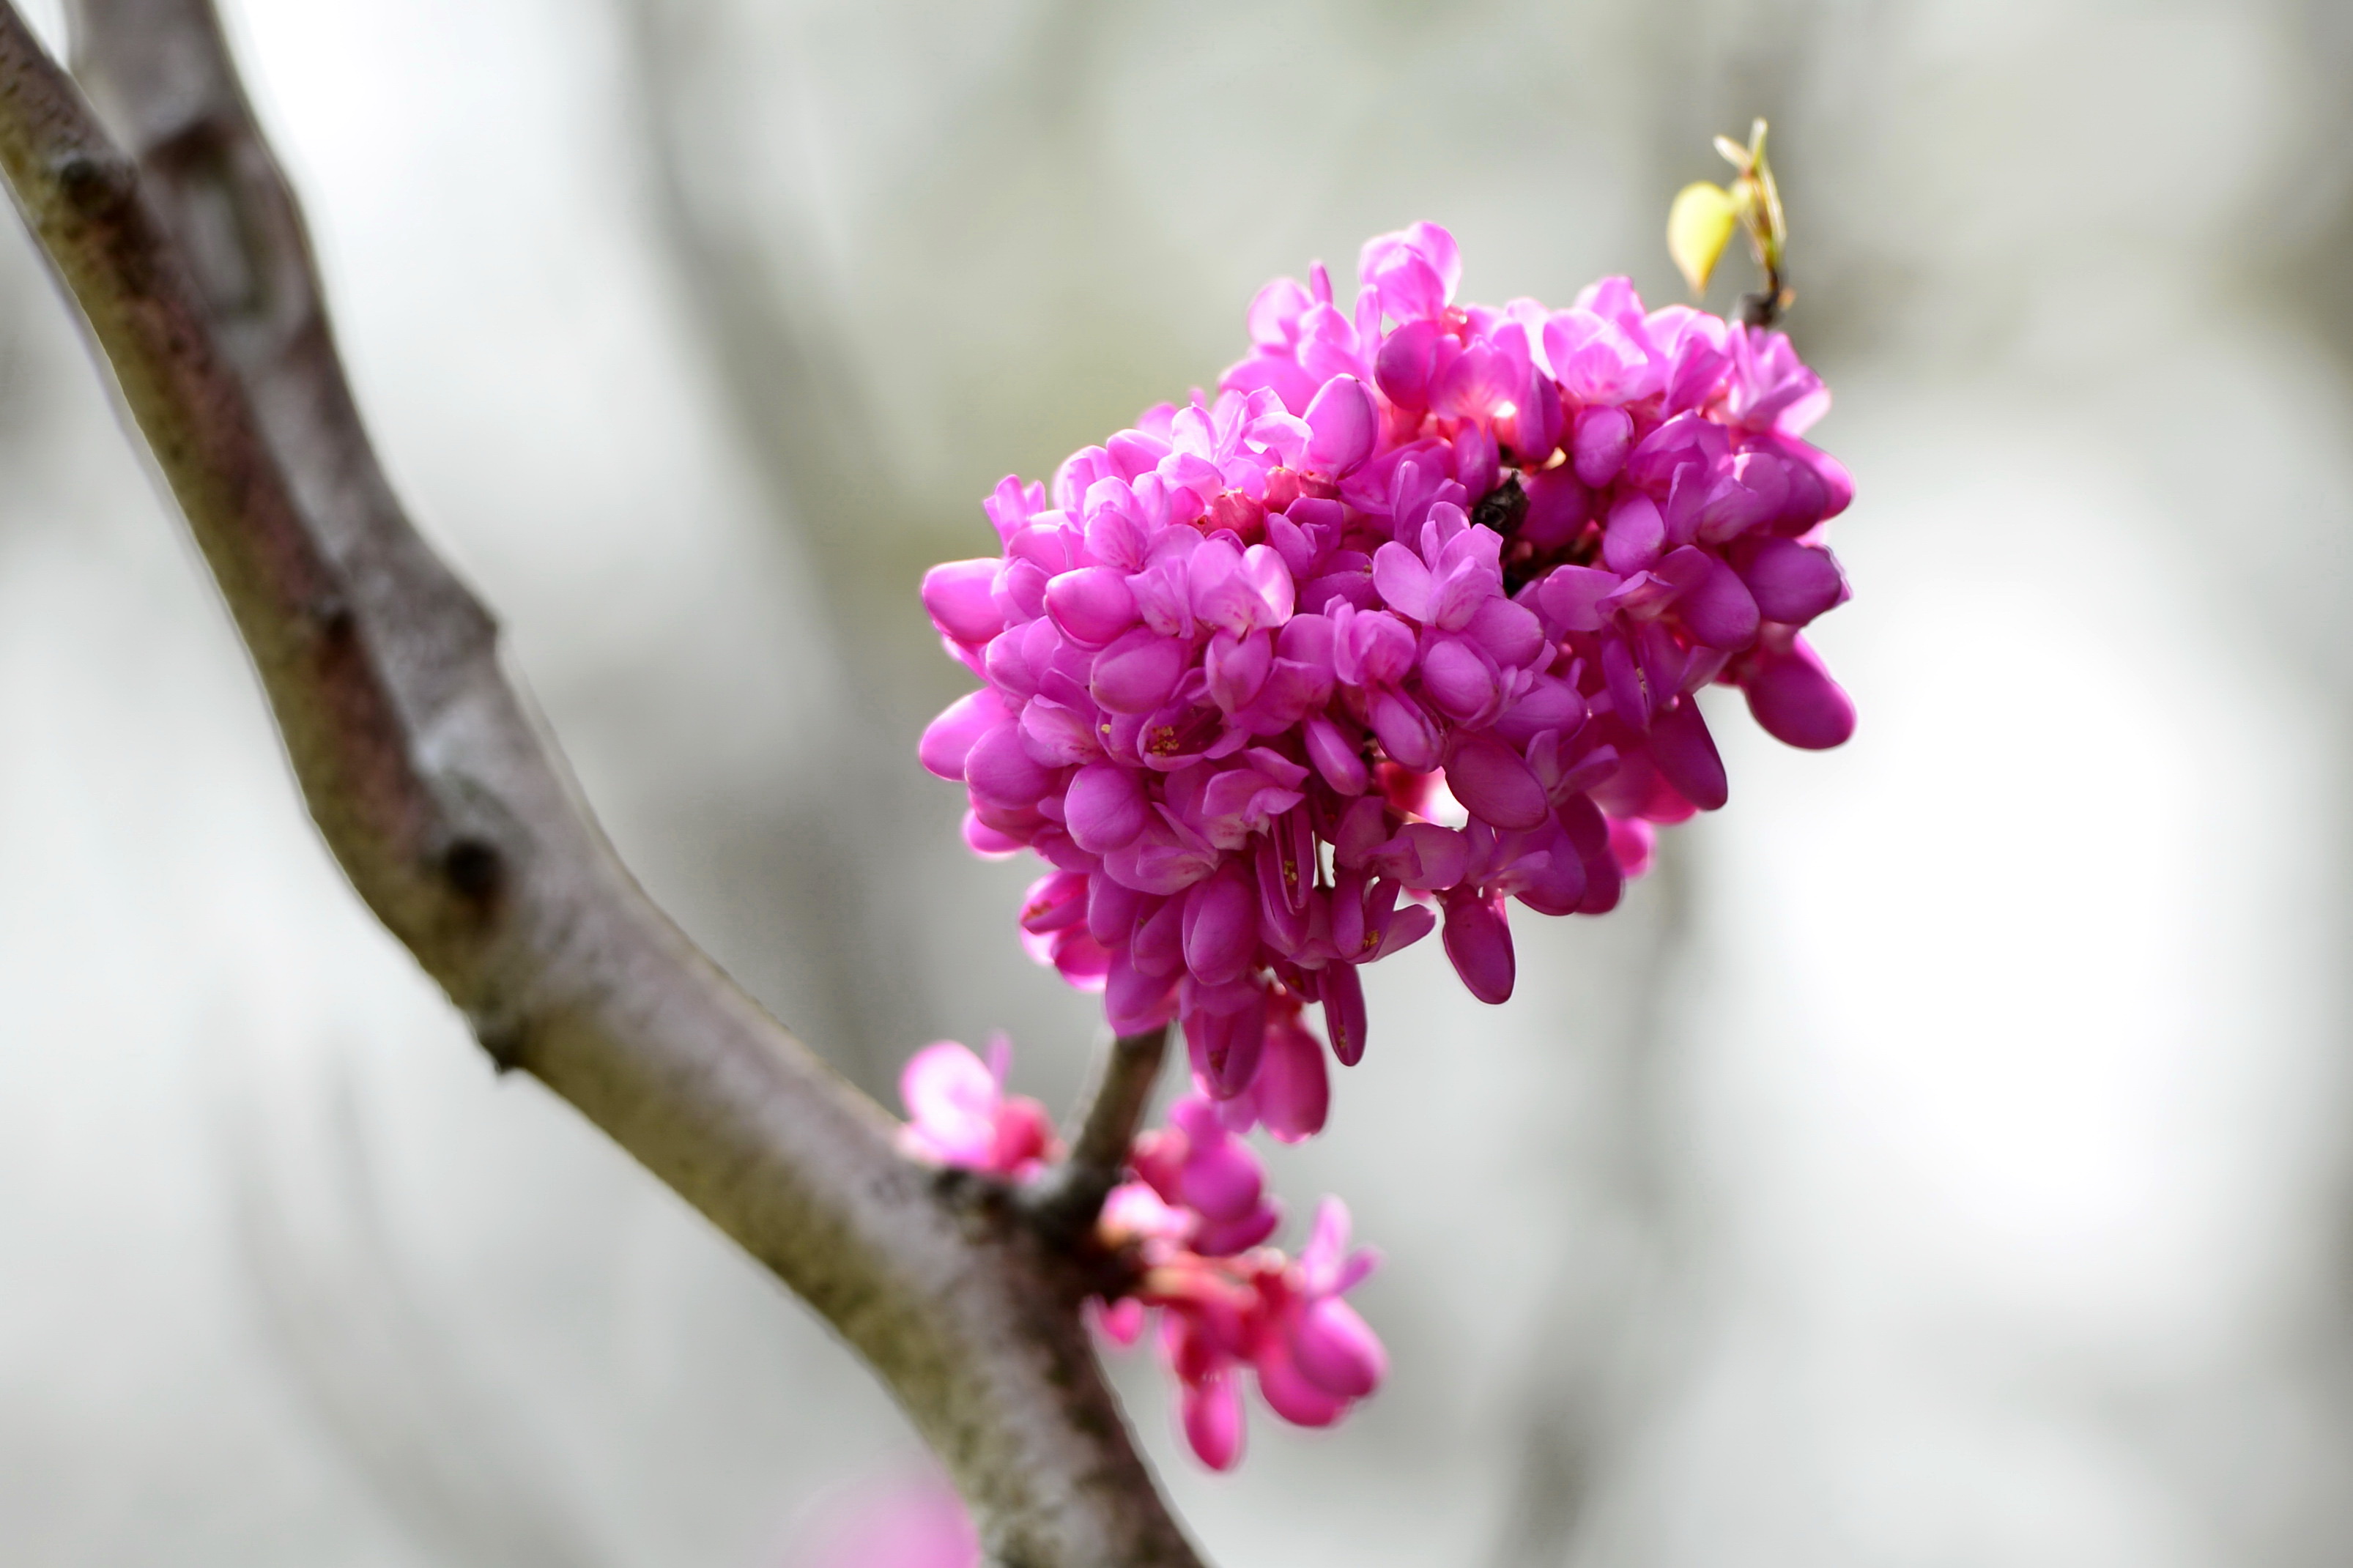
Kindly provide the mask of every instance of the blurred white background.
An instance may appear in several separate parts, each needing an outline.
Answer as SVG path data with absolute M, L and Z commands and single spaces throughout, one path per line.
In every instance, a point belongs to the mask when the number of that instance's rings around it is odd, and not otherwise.
M 2341 1563 L 2353 1515 L 2353 1104 L 2344 984 L 2353 331 L 2353 11 L 2338 0 L 1450 5 L 692 0 L 244 0 L 228 7 L 252 91 L 309 205 L 347 357 L 387 464 L 427 531 L 486 593 L 608 827 L 658 898 L 786 1019 L 876 1092 L 924 1039 L 1013 1031 L 1020 1086 L 1063 1103 L 1091 1047 L 1090 1006 L 1019 957 L 1009 911 L 1028 871 L 961 853 L 955 793 L 914 768 L 913 735 L 960 685 L 913 601 L 922 565 L 989 547 L 976 499 L 1008 468 L 1032 475 L 1234 359 L 1253 289 L 1419 216 L 1458 233 L 1472 298 L 1567 297 L 1608 270 L 1672 297 L 1659 229 L 1676 186 L 1720 173 L 1705 139 L 1767 113 L 1794 231 L 1798 340 L 1839 396 L 1816 437 L 1854 468 L 1861 496 L 1833 533 L 1857 592 L 1819 637 L 1864 716 L 1848 749 L 1805 756 L 1725 723 L 1735 795 L 1606 921 L 1520 919 L 1521 994 L 1502 1011 L 1469 1002 L 1431 942 L 1373 972 L 1374 1040 L 1321 1142 L 1274 1160 L 1295 1214 L 1336 1190 L 1390 1261 L 1363 1299 L 1396 1358 L 1392 1384 L 1337 1433 L 1302 1436 L 1260 1415 L 1239 1477 L 1211 1479 L 1173 1456 L 1155 1369 L 1123 1367 L 1134 1420 L 1212 1556 L 1228 1568 L 1599 1564 L 2168 1568 Z M 503 1081 L 339 880 L 302 815 L 239 649 L 39 265 L 13 229 L 0 242 L 0 1553 L 13 1563 L 782 1567 L 814 1501 L 921 1458 L 886 1398 L 790 1299 L 535 1085 Z

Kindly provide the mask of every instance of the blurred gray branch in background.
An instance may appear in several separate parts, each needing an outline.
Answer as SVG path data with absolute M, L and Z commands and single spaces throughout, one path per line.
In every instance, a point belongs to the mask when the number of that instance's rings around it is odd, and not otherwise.
M 302 1394 L 375 1495 L 433 1563 L 464 1568 L 609 1568 L 618 1561 L 581 1489 L 562 1468 L 563 1451 L 504 1403 L 467 1354 L 465 1343 L 435 1317 L 389 1231 L 348 1058 L 328 1057 L 332 1076 L 322 1094 L 267 1095 L 225 1105 L 218 1131 L 231 1185 L 235 1230 L 248 1260 L 264 1321 Z
M 636 82 L 647 127 L 659 234 L 679 275 L 685 313 L 724 394 L 774 521 L 801 540 L 822 590 L 814 596 L 832 655 L 828 685 L 838 696 L 807 744 L 834 762 L 823 796 L 781 801 L 778 838 L 788 847 L 786 940 L 818 957 L 815 1033 L 838 1041 L 839 1063 L 871 1092 L 882 1092 L 924 1016 L 924 974 L 905 963 L 903 900 L 911 895 L 906 838 L 887 826 L 908 802 L 910 770 L 896 741 L 913 703 L 892 675 L 887 650 L 904 642 L 913 574 L 895 605 L 878 594 L 869 556 L 884 542 L 903 538 L 915 499 L 904 489 L 841 334 L 842 310 L 812 257 L 786 254 L 746 229 L 711 187 L 711 160 L 698 146 L 711 128 L 696 119 L 703 58 L 723 19 L 713 9 L 662 0 L 628 0 Z
M 984 1182 L 941 1182 L 892 1152 L 890 1118 L 832 1074 L 696 951 L 636 887 L 575 795 L 560 760 L 497 660 L 495 624 L 415 532 L 381 473 L 343 376 L 295 200 L 252 119 L 208 0 L 87 0 L 70 10 L 79 70 L 135 156 L 125 155 L 11 6 L 0 5 L 0 163 L 26 220 L 81 306 L 250 648 L 313 817 L 363 899 L 467 1015 L 492 1060 L 544 1080 L 797 1290 L 881 1372 L 959 1481 L 993 1556 L 1010 1565 L 1190 1564 L 1197 1561 L 1134 1451 L 1075 1310 L 1089 1286 Z

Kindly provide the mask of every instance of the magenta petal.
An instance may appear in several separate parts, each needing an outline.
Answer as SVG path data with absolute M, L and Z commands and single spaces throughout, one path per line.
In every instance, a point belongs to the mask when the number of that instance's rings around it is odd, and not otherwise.
M 1837 563 L 1829 551 L 1807 546 L 1793 540 L 1776 538 L 1761 542 L 1742 574 L 1764 618 L 1801 626 L 1841 602 L 1846 595 L 1846 585 Z
M 923 767 L 936 776 L 954 782 L 965 782 L 966 759 L 976 742 L 993 729 L 1010 726 L 1013 717 L 995 690 L 984 689 L 958 699 L 929 723 L 919 742 L 918 758 Z
M 1576 417 L 1571 442 L 1575 477 L 1588 487 L 1598 489 L 1609 484 L 1622 467 L 1632 439 L 1633 419 L 1621 408 L 1606 405 L 1592 405 L 1580 410 Z
M 1250 1089 L 1262 1058 L 1265 1009 L 1262 997 L 1251 989 L 1249 1001 L 1236 1013 L 1216 1013 L 1202 1005 L 1192 1006 L 1181 1016 L 1191 1065 L 1208 1092 L 1219 1100 L 1230 1100 Z
M 1029 754 L 1016 726 L 1006 725 L 988 731 L 973 745 L 965 759 L 965 778 L 976 797 L 986 804 L 1006 808 L 1030 806 L 1055 785 L 1059 771 L 1040 765 Z
M 1271 1409 L 1288 1423 L 1311 1428 L 1331 1426 L 1345 1413 L 1350 1401 L 1323 1390 L 1295 1364 L 1285 1343 L 1278 1339 L 1262 1346 L 1255 1360 L 1260 1393 Z
M 1600 628 L 1605 613 L 1600 604 L 1620 587 L 1620 579 L 1613 573 L 1588 567 L 1564 565 L 1550 573 L 1537 586 L 1537 602 L 1544 611 L 1567 630 L 1591 632 Z
M 1279 1205 L 1270 1202 L 1239 1219 L 1228 1221 L 1202 1219 L 1191 1241 L 1192 1249 L 1205 1257 L 1225 1257 L 1240 1253 L 1265 1241 L 1279 1225 L 1281 1216 Z
M 1353 964 L 1344 963 L 1329 965 L 1317 974 L 1325 1026 L 1335 1058 L 1344 1067 L 1354 1067 L 1362 1058 L 1366 1042 L 1366 1014 L 1361 982 Z
M 1272 837 L 1261 837 L 1254 855 L 1261 936 L 1269 945 L 1286 954 L 1295 954 L 1308 938 L 1310 924 L 1305 908 L 1295 907 L 1288 895 L 1301 870 L 1294 860 L 1286 866 L 1284 852 Z
M 1498 1005 L 1510 998 L 1515 981 L 1515 959 L 1502 901 L 1481 897 L 1472 889 L 1458 889 L 1445 896 L 1443 942 L 1450 959 L 1471 993 L 1482 1002 Z
M 1322 1131 L 1328 1111 L 1330 1086 L 1324 1047 L 1312 1035 L 1293 1021 L 1269 1029 L 1253 1091 L 1259 1115 L 1270 1134 L 1283 1142 L 1297 1142 Z
M 1174 977 L 1183 965 L 1181 935 L 1186 900 L 1180 896 L 1166 899 L 1155 912 L 1143 920 L 1131 941 L 1130 950 L 1136 966 L 1143 973 L 1159 977 Z
M 1239 978 L 1248 970 L 1259 944 L 1259 902 L 1248 875 L 1239 862 L 1227 862 L 1216 875 L 1192 888 L 1186 896 L 1183 921 L 1183 945 L 1187 967 L 1203 984 L 1220 985 Z
M 1609 514 L 1603 543 L 1603 559 L 1609 570 L 1622 576 L 1644 570 L 1657 561 L 1665 543 L 1668 531 L 1657 504 L 1648 496 L 1636 491 L 1617 502 Z
M 1089 930 L 1098 942 L 1113 949 L 1125 949 L 1140 917 L 1146 911 L 1147 898 L 1104 873 L 1090 877 L 1085 917 Z
M 1430 572 L 1419 555 L 1404 544 L 1393 542 L 1382 544 L 1374 555 L 1372 570 L 1374 584 L 1389 608 L 1425 624 L 1431 618 L 1432 579 Z
M 1688 695 L 1653 720 L 1650 750 L 1659 772 L 1676 791 L 1702 811 L 1721 809 L 1729 795 L 1725 769 L 1695 700 Z
M 1243 1413 L 1239 1391 L 1231 1373 L 1222 1372 L 1201 1383 L 1186 1384 L 1181 1403 L 1181 1427 L 1188 1445 L 1208 1468 L 1221 1472 L 1231 1468 L 1240 1458 L 1243 1438 Z
M 1496 669 L 1481 653 L 1459 637 L 1444 636 L 1436 638 L 1423 654 L 1421 671 L 1423 690 L 1441 710 L 1455 720 L 1467 721 L 1491 710 L 1499 697 Z
M 1099 854 L 1121 848 L 1133 842 L 1150 820 L 1150 807 L 1141 774 L 1110 763 L 1093 763 L 1081 768 L 1071 779 L 1064 798 L 1065 826 L 1081 848 Z
M 1311 432 L 1305 460 L 1312 468 L 1337 478 L 1353 472 L 1370 456 L 1378 432 L 1379 416 L 1369 390 L 1353 375 L 1342 374 L 1328 381 L 1310 403 L 1303 416 Z
M 1394 689 L 1385 689 L 1374 691 L 1367 706 L 1372 727 L 1390 760 L 1416 772 L 1427 772 L 1438 766 L 1440 759 L 1440 736 L 1434 724 L 1415 700 Z
M 995 578 L 1004 563 L 997 557 L 947 563 L 933 567 L 925 574 L 921 589 L 921 598 L 933 621 L 944 634 L 968 645 L 980 645 L 1002 632 L 1006 619 L 992 593 Z
M 1309 1303 L 1291 1334 L 1292 1358 L 1303 1374 L 1331 1395 L 1358 1400 L 1374 1393 L 1385 1376 L 1388 1366 L 1385 1350 L 1375 1332 L 1347 1303 L 1331 1296 Z
M 1098 565 L 1063 573 L 1050 579 L 1046 589 L 1046 608 L 1055 626 L 1075 643 L 1089 647 L 1103 647 L 1136 623 L 1138 605 L 1124 573 Z
M 1362 795 L 1369 782 L 1369 774 L 1356 745 L 1347 739 L 1337 725 L 1328 718 L 1319 716 L 1308 719 L 1303 725 L 1305 745 L 1311 761 L 1327 784 L 1336 792 L 1345 795 Z
M 1416 821 L 1406 824 L 1371 857 L 1374 868 L 1405 887 L 1424 892 L 1451 888 L 1462 879 L 1470 864 L 1470 840 L 1463 832 L 1434 823 Z M 1392 886 L 1388 894 L 1393 900 L 1396 889 Z
M 1418 903 L 1409 903 L 1396 910 L 1380 937 L 1378 944 L 1365 962 L 1374 962 L 1409 947 L 1428 934 L 1437 925 L 1437 918 L 1427 906 Z
M 1803 749 L 1829 749 L 1843 743 L 1853 732 L 1856 718 L 1851 700 L 1829 676 L 1810 648 L 1799 637 L 1788 654 L 1764 659 L 1744 683 L 1748 704 L 1760 727 L 1785 743 Z
M 1179 1173 L 1177 1191 L 1183 1205 L 1215 1221 L 1236 1221 L 1251 1216 L 1258 1209 L 1264 1184 L 1263 1169 L 1244 1142 L 1227 1135 L 1208 1148 L 1196 1147 L 1188 1155 Z
M 1138 1034 L 1167 1024 L 1175 1016 L 1174 978 L 1151 976 L 1135 968 L 1131 952 L 1113 950 L 1106 973 L 1103 991 L 1106 1019 L 1116 1035 Z
M 1601 659 L 1606 689 L 1611 698 L 1613 711 L 1621 722 L 1637 731 L 1646 729 L 1651 718 L 1650 697 L 1644 688 L 1632 654 L 1622 640 L 1613 638 L 1602 644 Z
M 1149 713 L 1166 702 L 1189 661 L 1187 645 L 1140 627 L 1119 638 L 1095 658 L 1091 668 L 1090 690 L 1097 702 L 1116 713 Z
M 1514 830 L 1532 828 L 1546 821 L 1551 813 L 1545 789 L 1525 760 L 1508 745 L 1483 731 L 1459 733 L 1446 755 L 1447 785 L 1461 804 L 1474 816 L 1498 827 Z
M 1673 603 L 1674 612 L 1699 641 L 1719 649 L 1743 649 L 1755 640 L 1759 627 L 1759 607 L 1744 583 L 1724 562 L 1695 546 L 1683 546 L 1659 563 L 1657 572 L 1679 590 Z
M 974 811 L 966 810 L 962 820 L 962 835 L 967 846 L 975 854 L 986 858 L 1004 858 L 1017 852 L 1022 846 L 1022 841 L 982 822 Z

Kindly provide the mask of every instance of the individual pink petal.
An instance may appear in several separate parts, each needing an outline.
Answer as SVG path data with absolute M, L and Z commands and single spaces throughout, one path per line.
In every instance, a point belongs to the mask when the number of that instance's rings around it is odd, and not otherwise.
M 1683 796 L 1704 812 L 1722 808 L 1729 795 L 1725 767 L 1694 699 L 1686 695 L 1653 719 L 1650 752 L 1660 773 Z
M 1552 649 L 1547 642 L 1540 617 L 1527 607 L 1498 595 L 1491 595 L 1482 600 L 1465 629 L 1468 636 L 1502 667 L 1538 667 L 1550 662 Z
M 1423 690 L 1440 710 L 1457 721 L 1469 721 L 1491 712 L 1501 699 L 1500 673 L 1493 661 L 1468 641 L 1456 636 L 1438 635 L 1423 653 L 1420 667 Z
M 977 1536 L 959 1496 L 944 1479 L 928 1475 L 918 1478 L 895 1477 L 861 1487 L 823 1508 L 792 1552 L 788 1568 L 980 1568 L 982 1558 Z
M 1605 613 L 1600 607 L 1602 601 L 1620 587 L 1620 578 L 1613 573 L 1588 567 L 1564 564 L 1546 575 L 1537 586 L 1538 604 L 1563 629 L 1590 632 L 1599 629 Z
M 1047 584 L 1045 606 L 1055 626 L 1074 643 L 1084 647 L 1103 647 L 1135 624 L 1139 608 L 1124 573 L 1111 567 L 1094 566 L 1061 573 Z
M 1253 986 L 1243 981 L 1227 989 L 1240 994 L 1240 1005 L 1232 1011 L 1213 1010 L 1232 1002 L 1231 995 L 1188 1006 L 1181 1015 L 1191 1065 L 1208 1090 L 1219 1100 L 1232 1099 L 1250 1089 L 1262 1056 L 1265 1011 L 1263 998 Z
M 1603 558 L 1609 570 L 1622 576 L 1647 569 L 1658 560 L 1668 536 L 1661 512 L 1650 497 L 1636 491 L 1620 499 L 1609 511 L 1603 544 Z
M 1328 966 L 1317 975 L 1326 1031 L 1335 1058 L 1344 1067 L 1354 1067 L 1362 1058 L 1366 1041 L 1366 1014 L 1361 984 L 1353 963 L 1345 963 Z
M 1192 1451 L 1210 1470 L 1222 1472 L 1232 1468 L 1240 1456 L 1243 1443 L 1243 1413 L 1239 1392 L 1231 1373 L 1219 1373 L 1201 1384 L 1186 1385 L 1181 1399 L 1181 1429 Z
M 1347 1303 L 1331 1295 L 1306 1305 L 1290 1333 L 1292 1360 L 1307 1379 L 1328 1394 L 1345 1399 L 1361 1399 L 1375 1392 L 1387 1374 L 1388 1360 L 1384 1347 L 1373 1331 Z
M 1370 777 L 1358 748 L 1330 719 L 1319 716 L 1308 719 L 1303 725 L 1303 738 L 1309 758 L 1326 783 L 1343 795 L 1362 795 Z
M 1481 896 L 1474 889 L 1458 889 L 1444 897 L 1444 947 L 1467 989 L 1481 1001 L 1496 1005 L 1509 999 L 1514 985 L 1515 964 L 1513 945 L 1502 900 Z
M 1293 1361 L 1289 1342 L 1277 1336 L 1263 1342 L 1254 1361 L 1261 1394 L 1273 1413 L 1293 1425 L 1313 1428 L 1331 1426 L 1347 1412 L 1349 1400 L 1331 1394 L 1306 1376 Z
M 1695 638 L 1713 647 L 1728 650 L 1744 648 L 1755 640 L 1759 627 L 1759 608 L 1742 579 L 1719 558 L 1694 546 L 1679 548 L 1657 566 L 1658 574 L 1678 587 L 1673 611 Z
M 1124 847 L 1134 842 L 1150 819 L 1150 807 L 1141 773 L 1111 763 L 1094 763 L 1080 768 L 1072 776 L 1064 797 L 1065 825 L 1081 847 L 1098 854 Z
M 918 757 L 923 766 L 936 776 L 955 782 L 965 782 L 965 763 L 974 745 L 986 732 L 1012 724 L 1013 716 L 996 691 L 985 688 L 957 700 L 929 723 L 919 743 Z
M 1263 689 L 1274 664 L 1274 641 L 1263 629 L 1237 639 L 1232 632 L 1218 631 L 1204 651 L 1203 668 L 1210 699 L 1229 714 L 1250 703 Z
M 1284 1142 L 1297 1142 L 1322 1131 L 1328 1112 L 1330 1087 L 1324 1046 L 1294 1020 L 1270 1026 L 1253 1089 L 1259 1117 L 1271 1135 Z
M 1800 637 L 1788 654 L 1765 658 L 1744 683 L 1749 709 L 1760 726 L 1785 743 L 1803 749 L 1829 749 L 1843 743 L 1853 732 L 1856 714 L 1851 701 Z
M 1380 933 L 1378 944 L 1362 962 L 1374 962 L 1403 950 L 1428 935 L 1437 926 L 1437 918 L 1426 905 L 1409 903 L 1397 909 Z
M 1608 842 L 1611 856 L 1627 879 L 1638 878 L 1645 874 L 1651 861 L 1655 842 L 1655 829 L 1650 822 L 1638 818 L 1608 818 Z
M 1176 1016 L 1175 979 L 1172 973 L 1156 976 L 1145 973 L 1136 966 L 1133 951 L 1113 949 L 1105 973 L 1103 992 L 1106 1020 L 1117 1035 L 1139 1034 L 1169 1023 Z
M 1188 650 L 1183 643 L 1140 627 L 1120 637 L 1093 659 L 1090 676 L 1090 690 L 1095 700 L 1114 713 L 1149 713 L 1166 703 L 1188 663 Z
M 1147 974 L 1172 978 L 1183 965 L 1182 933 L 1186 900 L 1180 897 L 1171 897 L 1139 924 L 1129 948 L 1138 969 Z
M 1374 555 L 1372 567 L 1373 582 L 1387 606 L 1417 621 L 1427 623 L 1431 617 L 1433 583 L 1430 570 L 1421 558 L 1406 545 L 1394 542 L 1382 544 Z
M 1550 806 L 1545 789 L 1525 760 L 1512 748 L 1484 731 L 1459 732 L 1447 752 L 1446 773 L 1449 790 L 1472 815 L 1504 829 L 1530 829 L 1549 819 Z
M 1088 1303 L 1094 1326 L 1108 1339 L 1123 1348 L 1131 1347 L 1137 1342 L 1146 1325 L 1146 1309 L 1143 1303 L 1131 1296 L 1105 1305 L 1096 1298 L 1090 1298 Z
M 928 570 L 922 583 L 921 595 L 926 610 L 942 633 L 974 647 L 985 643 L 1003 630 L 1006 619 L 992 595 L 993 583 L 1004 562 L 995 557 L 943 563 Z
M 1425 773 L 1440 764 L 1440 744 L 1439 731 L 1424 710 L 1411 698 L 1390 688 L 1375 691 L 1367 704 L 1372 729 L 1389 758 L 1404 767 Z
M 1247 971 L 1257 950 L 1259 936 L 1259 904 L 1250 874 L 1239 861 L 1229 861 L 1211 878 L 1196 885 L 1187 895 L 1183 921 L 1183 943 L 1187 968 L 1205 985 L 1220 985 L 1238 979 Z
M 958 1041 L 936 1041 L 918 1051 L 902 1069 L 899 1093 L 912 1118 L 901 1141 L 908 1152 L 952 1164 L 985 1168 L 995 1139 L 994 1122 L 1001 1097 L 1000 1085 L 981 1059 Z
M 1848 589 L 1836 560 L 1828 550 L 1801 544 L 1790 539 L 1775 538 L 1762 541 L 1748 558 L 1741 574 L 1764 618 L 1801 626 L 1844 600 Z
M 965 759 L 965 778 L 976 800 L 1008 808 L 1030 805 L 1056 785 L 1059 771 L 1036 763 L 1023 744 L 1018 726 L 1007 725 L 987 731 L 973 745 Z
M 1429 822 L 1413 822 L 1404 825 L 1371 858 L 1371 866 L 1406 888 L 1425 891 L 1447 889 L 1461 881 L 1469 867 L 1470 848 L 1466 836 L 1461 831 Z
M 1022 841 L 981 821 L 974 812 L 967 810 L 962 820 L 962 833 L 968 848 L 984 858 L 999 859 L 1008 857 L 1022 847 Z
M 1341 478 L 1361 467 L 1373 449 L 1378 431 L 1379 415 L 1369 390 L 1355 375 L 1342 374 L 1325 383 L 1307 407 L 1304 417 L 1312 435 L 1305 453 L 1308 466 L 1320 472 Z
M 1596 490 L 1609 484 L 1622 467 L 1632 440 L 1633 420 L 1622 408 L 1602 405 L 1581 408 L 1576 417 L 1571 442 L 1574 472 L 1578 480 Z
M 1280 1223 L 1281 1210 L 1271 1201 L 1235 1220 L 1201 1220 L 1190 1244 L 1198 1253 L 1206 1258 L 1229 1257 L 1264 1243 Z

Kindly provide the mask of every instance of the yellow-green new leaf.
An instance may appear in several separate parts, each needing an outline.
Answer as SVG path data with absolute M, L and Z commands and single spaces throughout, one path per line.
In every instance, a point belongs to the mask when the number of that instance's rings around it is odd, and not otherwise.
M 1708 182 L 1694 182 L 1679 192 L 1672 205 L 1666 230 L 1669 252 L 1696 297 L 1704 295 L 1707 282 L 1736 227 L 1737 213 L 1735 198 L 1723 188 Z

